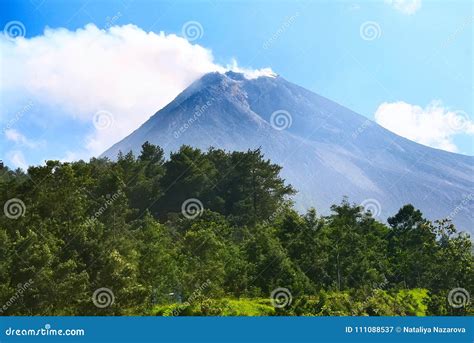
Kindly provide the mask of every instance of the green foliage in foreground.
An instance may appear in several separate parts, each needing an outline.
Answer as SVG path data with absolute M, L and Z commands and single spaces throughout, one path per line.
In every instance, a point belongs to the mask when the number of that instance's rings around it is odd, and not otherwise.
M 4 211 L 0 217 L 0 315 L 169 315 L 178 310 L 181 315 L 462 315 L 472 312 L 469 304 L 456 308 L 449 305 L 447 295 L 453 288 L 464 288 L 472 294 L 474 282 L 472 243 L 467 235 L 458 233 L 449 220 L 430 222 L 413 206 L 405 205 L 384 225 L 359 206 L 344 199 L 340 204 L 332 206 L 330 216 L 321 216 L 313 209 L 302 215 L 292 209 L 290 197 L 295 191 L 279 175 L 281 168 L 265 159 L 260 151 L 228 152 L 213 149 L 205 152 L 185 146 L 165 160 L 161 149 L 146 142 L 140 155 L 120 154 L 116 162 L 105 159 L 67 163 L 48 160 L 44 166 L 30 167 L 27 172 L 12 171 L 0 164 L 0 204 Z M 281 308 L 271 306 L 270 297 L 273 290 L 284 287 L 291 291 L 292 305 Z M 182 210 L 183 205 L 190 199 L 199 199 L 204 211 Z M 114 301 L 100 307 L 108 299 L 94 296 L 95 290 L 109 288 Z M 7 206 L 9 201 L 17 202 L 16 210 Z M 190 306 L 169 305 L 176 302 Z
M 246 298 L 236 299 L 225 298 L 221 299 L 202 299 L 189 303 L 176 303 L 168 305 L 158 305 L 152 309 L 151 314 L 161 316 L 273 316 L 277 315 L 320 316 L 423 316 L 429 315 L 428 308 L 430 298 L 426 289 L 401 290 L 394 292 L 389 292 L 379 289 L 366 296 L 349 292 L 328 292 L 322 291 L 314 296 L 304 296 L 294 300 L 289 304 L 280 308 L 274 307 L 269 298 L 256 298 L 250 299 Z
M 269 298 L 240 299 L 221 298 L 223 299 L 205 299 L 187 304 L 177 303 L 169 305 L 159 305 L 152 309 L 151 314 L 161 316 L 272 316 L 276 315 L 276 311 Z

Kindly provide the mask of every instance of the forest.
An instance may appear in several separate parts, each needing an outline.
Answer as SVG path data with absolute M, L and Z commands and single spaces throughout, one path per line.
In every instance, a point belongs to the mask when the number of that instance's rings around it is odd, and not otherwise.
M 212 315 L 298 315 L 321 316 L 344 315 L 474 315 L 469 299 L 474 281 L 472 243 L 469 235 L 458 231 L 448 219 L 427 220 L 420 211 L 406 203 L 384 223 L 374 218 L 371 212 L 345 198 L 332 206 L 330 215 L 321 215 L 316 208 L 301 214 L 294 209 L 292 199 L 297 191 L 280 176 L 281 167 L 266 159 L 260 149 L 243 152 L 229 152 L 212 148 L 205 152 L 187 145 L 166 157 L 161 147 L 145 142 L 138 157 L 132 153 L 120 154 L 115 161 L 103 158 L 68 163 L 49 160 L 43 165 L 15 171 L 0 163 L 0 204 L 3 210 L 0 216 L 0 315 L 129 315 L 199 316 Z M 461 288 L 461 295 L 451 293 Z

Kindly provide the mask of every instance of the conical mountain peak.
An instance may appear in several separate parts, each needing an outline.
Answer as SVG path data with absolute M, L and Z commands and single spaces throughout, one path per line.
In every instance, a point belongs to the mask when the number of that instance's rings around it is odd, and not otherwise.
M 329 212 L 329 206 L 347 196 L 352 201 L 360 203 L 367 199 L 374 199 L 385 207 L 379 213 L 380 220 L 397 211 L 404 204 L 411 203 L 431 219 L 446 217 L 460 203 L 466 203 L 464 195 L 474 193 L 472 181 L 473 169 L 473 157 L 455 154 L 423 146 L 396 135 L 364 117 L 330 100 L 290 82 L 279 76 L 248 78 L 242 73 L 229 71 L 225 73 L 214 72 L 206 74 L 192 84 L 130 135 L 107 150 L 103 155 L 115 159 L 119 151 L 139 153 L 142 145 L 145 141 L 161 146 L 167 153 L 178 150 L 181 145 L 185 144 L 204 149 L 211 147 L 241 151 L 261 147 L 267 158 L 283 167 L 282 175 L 299 191 L 295 199 L 297 207 L 302 210 L 313 206 L 323 213 Z M 471 230 L 470 225 L 474 219 L 474 207 L 472 203 L 466 204 L 470 209 L 455 217 L 454 222 L 463 229 Z

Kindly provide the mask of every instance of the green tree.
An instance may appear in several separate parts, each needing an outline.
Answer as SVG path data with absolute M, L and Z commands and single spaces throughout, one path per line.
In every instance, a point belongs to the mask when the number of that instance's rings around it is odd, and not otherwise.
M 432 230 L 429 222 L 423 217 L 422 213 L 411 205 L 404 205 L 395 216 L 388 218 L 391 229 L 388 239 L 389 243 L 390 264 L 394 270 L 390 277 L 392 282 L 399 284 L 406 288 L 411 288 L 422 287 L 429 281 L 430 275 L 429 267 L 432 263 L 432 259 L 436 252 L 436 236 Z

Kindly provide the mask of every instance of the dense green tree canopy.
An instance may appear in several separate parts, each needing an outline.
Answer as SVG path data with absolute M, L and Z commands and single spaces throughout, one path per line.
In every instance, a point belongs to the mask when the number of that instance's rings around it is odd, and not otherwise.
M 453 288 L 463 288 L 471 293 L 474 282 L 472 246 L 469 236 L 457 232 L 449 220 L 430 222 L 413 205 L 405 205 L 384 224 L 374 219 L 371 214 L 346 199 L 331 208 L 331 215 L 321 217 L 314 208 L 302 215 L 292 208 L 291 197 L 296 191 L 280 177 L 281 167 L 265 159 L 261 151 L 234 152 L 212 149 L 205 152 L 185 145 L 166 159 L 162 149 L 146 142 L 139 156 L 128 153 L 119 155 L 116 161 L 97 159 L 67 163 L 48 161 L 42 166 L 30 167 L 27 172 L 0 167 L 0 202 L 3 212 L 0 218 L 0 307 L 2 315 L 111 315 L 150 314 L 153 307 L 179 303 L 177 307 L 161 308 L 157 313 L 169 312 L 211 314 L 242 313 L 244 306 L 253 314 L 339 314 L 350 313 L 381 314 L 462 314 L 470 311 L 469 305 L 459 308 L 450 306 L 447 295 Z M 235 298 L 269 298 L 272 291 L 282 287 L 290 290 L 294 299 L 292 307 L 284 312 L 264 301 L 251 304 L 242 299 L 240 310 L 235 310 Z M 101 308 L 95 293 L 104 288 L 110 290 L 111 303 Z M 412 306 L 409 310 L 399 306 L 404 301 Z M 194 206 L 191 212 L 183 205 L 189 202 Z

